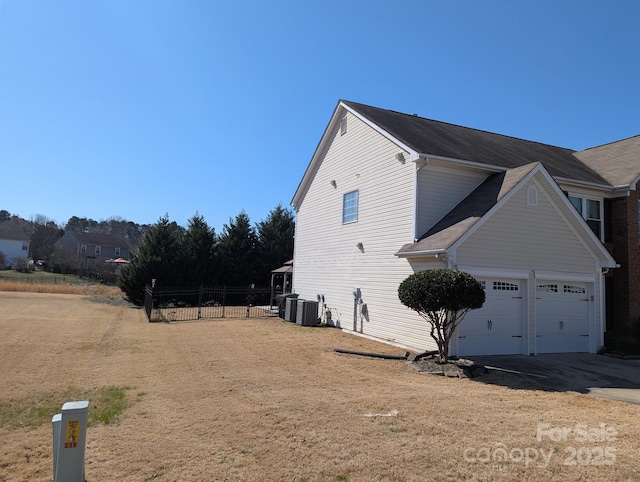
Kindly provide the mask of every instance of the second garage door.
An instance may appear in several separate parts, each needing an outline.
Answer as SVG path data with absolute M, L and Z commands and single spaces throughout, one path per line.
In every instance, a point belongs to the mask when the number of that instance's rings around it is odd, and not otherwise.
M 536 285 L 536 341 L 538 353 L 583 352 L 589 352 L 589 332 L 590 308 L 588 283 L 549 281 L 538 281 Z
M 482 308 L 468 312 L 458 328 L 459 338 L 458 350 L 460 355 L 519 354 L 523 352 L 523 304 L 522 281 L 513 279 L 500 279 L 480 278 L 479 280 L 485 289 L 486 301 Z

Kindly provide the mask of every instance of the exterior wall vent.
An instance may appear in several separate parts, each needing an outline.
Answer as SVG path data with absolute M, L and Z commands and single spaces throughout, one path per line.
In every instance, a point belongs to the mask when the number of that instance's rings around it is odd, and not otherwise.
M 536 187 L 532 186 L 529 186 L 527 190 L 527 205 L 532 206 L 537 206 L 538 200 L 537 191 Z

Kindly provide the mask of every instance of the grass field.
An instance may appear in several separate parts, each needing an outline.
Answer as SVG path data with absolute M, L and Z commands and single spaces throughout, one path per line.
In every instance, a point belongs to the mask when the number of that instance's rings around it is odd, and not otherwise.
M 142 309 L 93 303 L 81 295 L 0 292 L 0 346 L 3 389 L 0 393 L 0 410 L 5 420 L 0 428 L 0 481 L 50 481 L 52 474 L 50 418 L 69 397 L 86 397 L 96 409 L 105 406 L 115 409 L 103 420 L 96 418 L 87 432 L 86 473 L 87 481 L 332 481 L 583 480 L 640 480 L 640 406 L 569 393 L 545 391 L 509 374 L 490 373 L 474 380 L 439 377 L 411 371 L 406 362 L 337 354 L 332 348 L 394 354 L 405 351 L 328 328 L 307 328 L 269 318 L 222 319 L 179 323 L 147 323 Z M 43 410 L 20 422 L 21 408 Z
M 120 289 L 114 286 L 105 285 L 86 278 L 81 278 L 75 275 L 65 275 L 40 271 L 24 273 L 12 270 L 0 271 L 0 291 L 45 293 L 71 294 L 94 295 L 122 297 L 122 293 Z

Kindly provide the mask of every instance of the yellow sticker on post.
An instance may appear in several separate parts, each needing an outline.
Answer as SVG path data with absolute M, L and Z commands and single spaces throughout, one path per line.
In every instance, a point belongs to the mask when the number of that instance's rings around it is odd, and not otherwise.
M 67 422 L 65 441 L 64 448 L 76 448 L 78 445 L 80 422 L 76 420 L 72 420 Z

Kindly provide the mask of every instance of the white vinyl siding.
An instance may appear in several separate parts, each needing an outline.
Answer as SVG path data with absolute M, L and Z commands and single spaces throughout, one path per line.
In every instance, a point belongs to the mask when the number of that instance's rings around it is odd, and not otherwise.
M 425 233 L 460 202 L 466 197 L 487 178 L 489 174 L 477 170 L 467 169 L 457 166 L 455 168 L 435 166 L 428 164 L 418 172 L 418 185 L 416 237 L 421 237 Z
M 536 300 L 537 272 L 554 273 L 554 278 L 563 282 L 573 279 L 581 280 L 594 279 L 593 293 L 600 293 L 600 281 L 597 262 L 593 254 L 587 249 L 571 226 L 576 226 L 571 222 L 572 210 L 561 204 L 561 199 L 551 191 L 542 189 L 541 185 L 532 180 L 530 184 L 535 185 L 538 192 L 537 206 L 527 205 L 527 186 L 521 189 L 499 209 L 456 250 L 456 264 L 466 267 L 498 267 L 529 272 L 527 292 L 530 300 Z M 594 352 L 603 344 L 600 296 L 594 296 L 591 309 L 594 338 L 590 339 L 589 351 Z M 527 309 L 529 348 L 530 353 L 536 353 L 536 311 L 534 302 L 530 301 Z M 545 284 L 550 279 L 546 274 Z
M 546 196 L 539 192 L 537 206 L 527 206 L 526 189 L 522 189 L 486 221 L 457 251 L 457 258 L 459 263 L 483 266 L 499 266 L 513 268 L 531 268 L 567 271 L 574 273 L 587 273 L 592 274 L 595 270 L 595 259 L 560 215 Z
M 0 270 L 6 266 L 11 266 L 15 258 L 25 258 L 29 255 L 25 251 L 24 247 L 26 242 L 26 251 L 28 252 L 29 245 L 29 241 L 11 240 L 6 240 L 0 239 L 0 250 L 5 256 L 5 266 L 0 265 Z
M 364 334 L 421 350 L 433 347 L 426 323 L 421 317 L 398 301 L 397 287 L 413 270 L 407 260 L 397 258 L 394 254 L 405 244 L 413 241 L 414 188 L 415 165 L 411 163 L 399 163 L 395 156 L 400 151 L 399 147 L 383 137 L 353 115 L 347 114 L 349 128 L 348 135 L 340 136 L 339 125 L 326 135 L 331 136 L 309 186 L 303 196 L 296 214 L 296 238 L 294 258 L 294 290 L 303 299 L 317 299 L 318 294 L 323 295 L 333 321 L 343 328 L 352 330 L 354 323 L 354 302 L 352 292 L 354 287 L 360 288 L 365 311 L 358 307 L 356 330 Z M 358 223 L 342 224 L 343 194 L 357 190 L 359 194 Z M 362 250 L 356 246 L 362 242 Z

